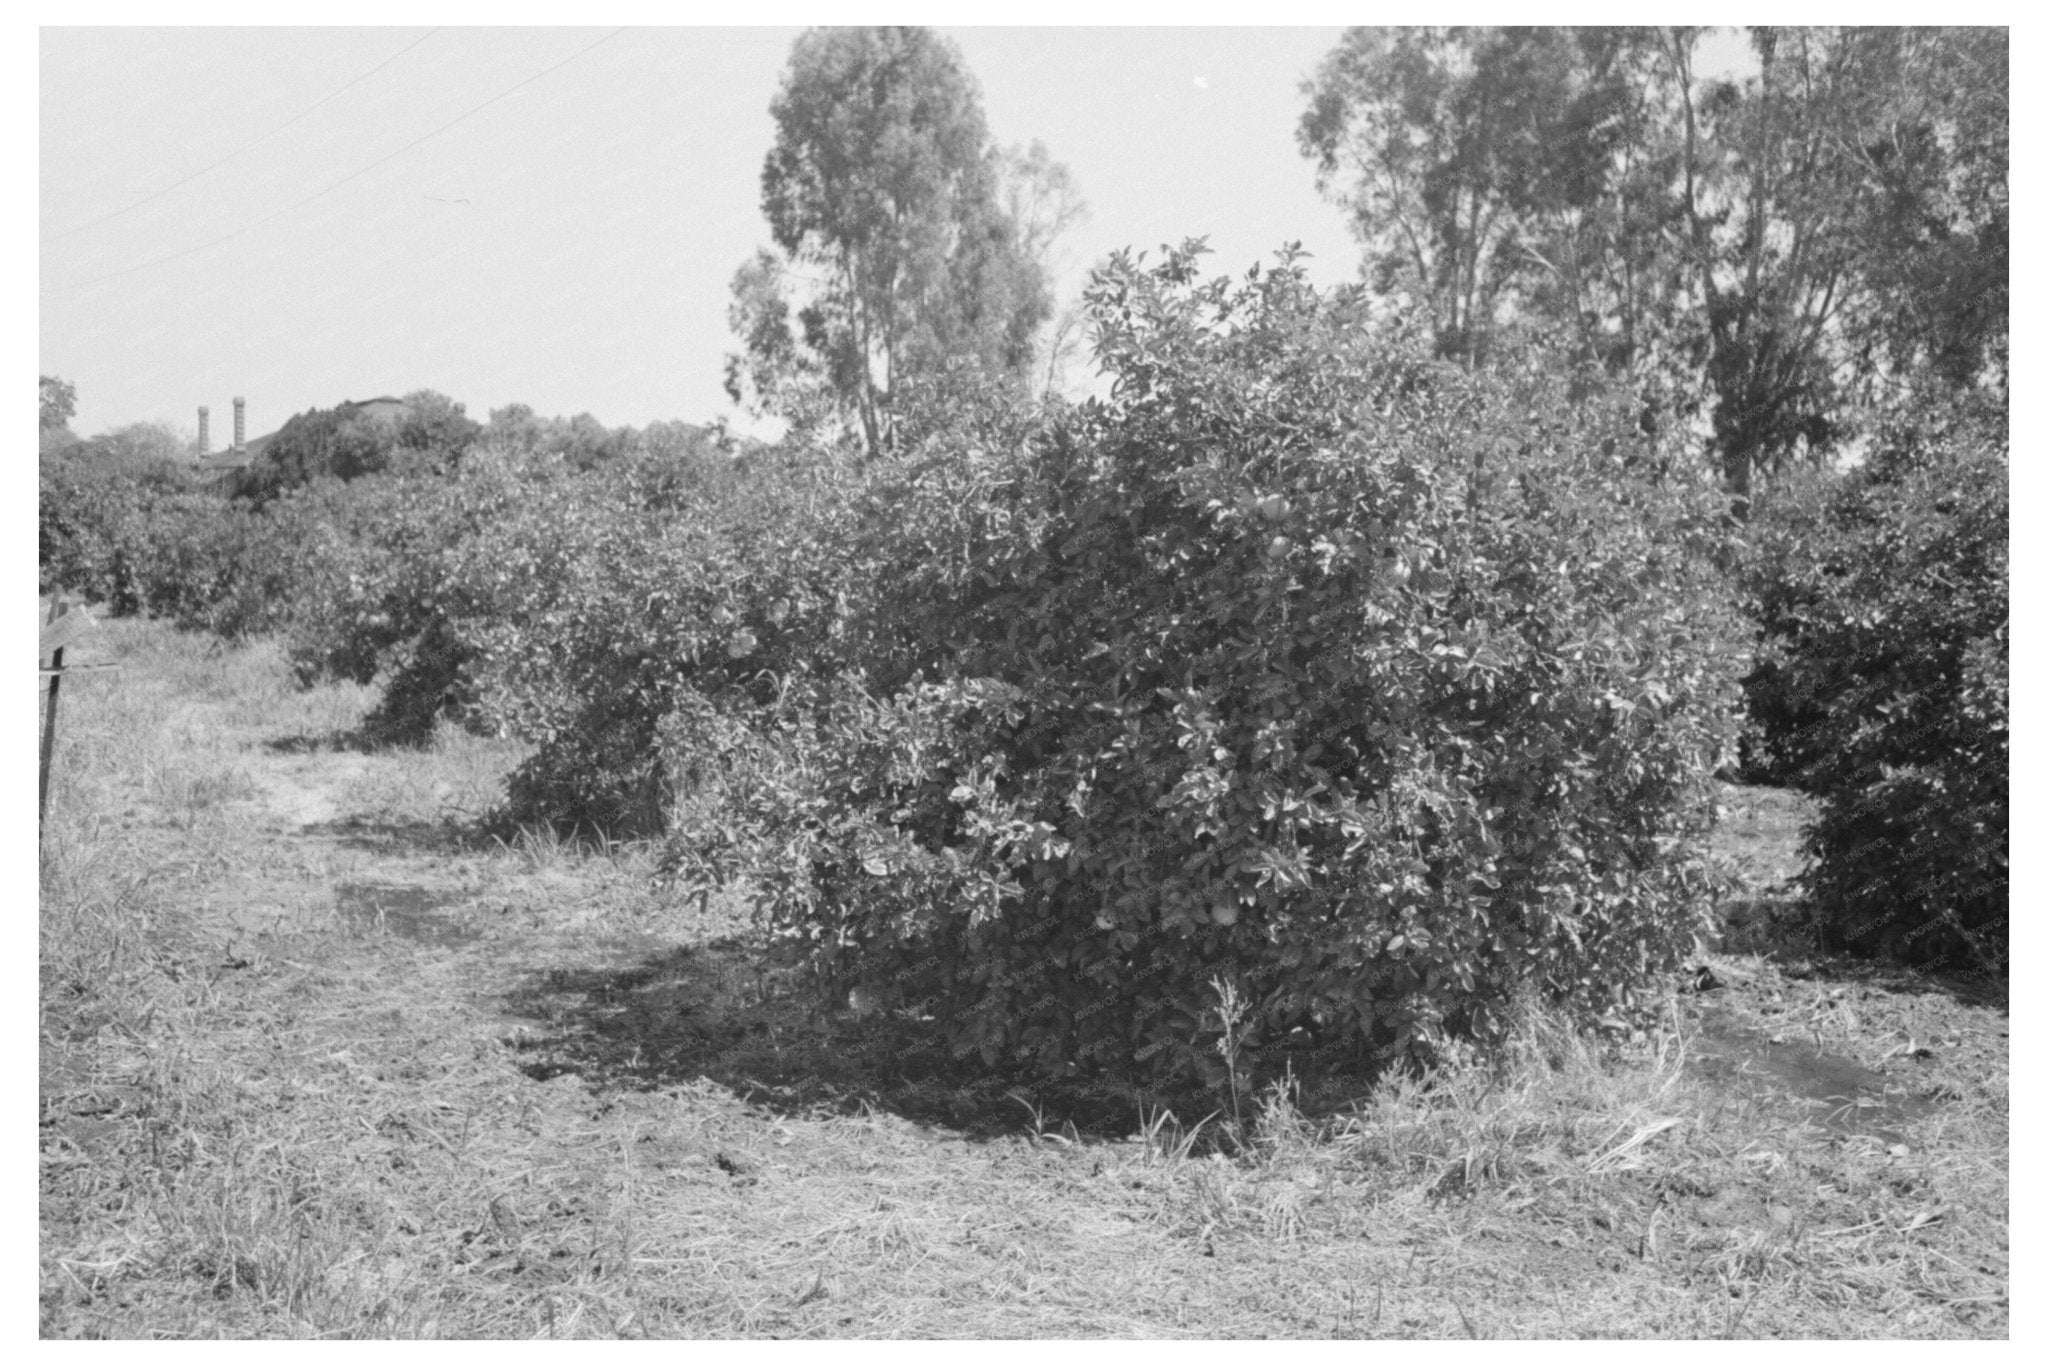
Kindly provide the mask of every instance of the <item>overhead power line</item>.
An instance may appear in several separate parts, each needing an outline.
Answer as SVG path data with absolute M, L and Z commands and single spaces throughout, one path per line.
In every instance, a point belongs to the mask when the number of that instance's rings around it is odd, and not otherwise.
M 378 159 L 300 199 L 212 240 L 95 277 L 51 287 L 45 293 L 59 293 L 88 287 L 201 252 L 241 236 L 255 228 L 315 201 L 454 127 L 477 113 L 573 62 L 624 31 L 626 26 L 620 26 L 563 59 L 472 107 L 454 118 Z
M 253 140 L 243 144 L 216 161 L 167 186 L 153 192 L 138 200 L 47 239 L 52 242 L 63 240 L 140 208 L 198 179 L 290 127 L 327 103 L 383 69 L 440 31 L 436 27 L 290 118 Z
M 355 88 L 410 51 L 440 31 L 440 29 L 430 29 L 405 45 L 353 80 L 341 88 L 319 97 L 289 119 L 284 121 L 260 137 L 247 141 L 210 166 L 203 166 L 182 180 L 165 186 L 128 205 L 123 205 L 111 213 L 104 213 L 95 219 L 89 219 L 76 227 L 69 227 L 47 239 L 51 242 L 62 242 L 68 238 L 74 238 L 87 229 L 115 219 L 160 199 L 200 178 L 210 170 L 217 170 L 260 143 L 265 143 L 311 113 L 330 100 Z

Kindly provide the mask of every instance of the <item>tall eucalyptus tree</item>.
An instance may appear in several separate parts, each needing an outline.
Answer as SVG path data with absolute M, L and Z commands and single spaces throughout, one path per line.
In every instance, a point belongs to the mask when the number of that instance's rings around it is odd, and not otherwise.
M 947 366 L 966 363 L 1021 382 L 1031 365 L 1035 333 L 1051 311 L 1050 289 L 1022 225 L 1004 203 L 1003 157 L 991 143 L 975 83 L 952 44 L 923 28 L 814 29 L 797 40 L 771 110 L 778 133 L 762 172 L 763 207 L 779 254 L 764 249 L 736 274 L 730 320 L 744 351 L 728 357 L 726 388 L 736 401 L 812 429 L 840 419 L 855 427 L 870 457 L 893 446 L 895 418 L 907 387 Z
M 1720 474 L 1741 506 L 1758 472 L 1835 448 L 1872 394 L 1915 382 L 1958 389 L 2004 381 L 2006 321 L 2006 44 L 2003 30 L 1750 29 L 1748 70 L 1701 74 L 1698 29 L 1353 29 L 1307 83 L 1299 139 L 1323 189 L 1351 211 L 1370 287 L 1386 301 L 1426 319 L 1442 354 L 1481 363 L 1509 336 L 1532 338 L 1575 364 L 1595 364 L 1638 389 L 1649 426 L 1707 415 Z

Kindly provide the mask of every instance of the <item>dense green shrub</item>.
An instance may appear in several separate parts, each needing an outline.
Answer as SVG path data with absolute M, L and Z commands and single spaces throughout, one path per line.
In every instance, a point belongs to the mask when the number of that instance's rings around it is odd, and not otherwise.
M 1595 401 L 1571 406 L 1548 378 L 1490 379 L 1375 346 L 1345 300 L 1319 297 L 1291 262 L 1242 286 L 1199 284 L 1185 250 L 1148 272 L 1120 260 L 1090 291 L 1111 400 L 934 439 L 882 474 L 839 562 L 859 585 L 845 673 L 790 692 L 755 736 L 796 761 L 754 763 L 737 743 L 730 808 L 677 832 L 669 864 L 684 881 L 746 872 L 779 929 L 836 989 L 939 1020 L 958 1052 L 1064 1070 L 1136 1064 L 1165 1074 L 1212 1070 L 1212 982 L 1250 1003 L 1238 1037 L 1257 1048 L 1303 1026 L 1329 1047 L 1410 1053 L 1450 1034 L 1497 1037 L 1514 995 L 1528 989 L 1599 1011 L 1692 946 L 1704 875 L 1695 848 L 1732 708 L 1732 613 L 1705 553 L 1719 536 L 1723 501 L 1674 477 L 1656 482 L 1626 413 Z
M 1749 585 L 1761 635 L 1757 666 L 1747 683 L 1751 711 L 1772 761 L 1823 805 L 1806 843 L 1814 861 L 1805 883 L 1830 942 L 1921 961 L 2004 962 L 2008 897 L 2008 447 L 2001 419 L 1904 425 L 1881 433 L 1868 462 L 1827 489 L 1759 519 Z
M 480 439 L 502 450 L 551 457 L 572 470 L 588 470 L 629 454 L 638 444 L 638 434 L 630 427 L 607 429 L 590 413 L 581 413 L 571 418 L 540 418 L 529 405 L 513 404 L 492 411 Z
M 132 528 L 138 543 L 131 557 L 141 611 L 173 621 L 183 629 L 207 631 L 228 640 L 275 630 L 289 613 L 297 580 L 296 538 L 273 520 L 234 505 L 209 488 L 158 501 Z
M 1750 669 L 1742 679 L 1743 713 L 1738 742 L 1740 776 L 1747 781 L 1806 790 L 1806 775 L 1819 757 L 1827 711 L 1816 699 L 1802 694 L 1779 653 L 1764 644 L 1761 622 L 1789 618 L 1811 603 L 1811 591 L 1795 567 L 1821 535 L 1830 503 L 1846 476 L 1832 469 L 1808 468 L 1783 473 L 1754 498 L 1744 538 L 1747 553 L 1741 573 L 1742 591 L 1760 630 Z
M 308 487 L 284 501 L 306 528 L 310 566 L 304 605 L 294 618 L 287 640 L 288 653 L 302 683 L 333 676 L 364 684 L 381 680 L 381 702 L 363 724 L 367 737 L 384 743 L 423 744 L 441 717 L 462 721 L 473 695 L 466 672 L 473 655 L 459 626 L 491 608 L 475 600 L 462 574 L 479 530 L 518 511 L 535 482 L 518 471 L 482 464 L 457 476 L 390 475 Z
M 324 520 L 324 512 L 309 517 L 282 506 L 260 512 L 228 500 L 217 485 L 187 465 L 161 459 L 105 459 L 90 443 L 42 462 L 39 515 L 41 581 L 45 589 L 60 586 L 93 599 L 114 615 L 149 614 L 232 639 L 280 629 L 300 602 L 305 582 L 310 524 Z
M 39 586 L 44 593 L 59 588 L 84 595 L 118 616 L 140 611 L 128 560 L 126 529 L 161 490 L 140 486 L 134 478 L 65 453 L 44 454 L 39 467 Z
M 709 705 L 747 716 L 784 692 L 792 681 L 836 672 L 845 646 L 843 568 L 831 558 L 823 526 L 843 496 L 837 471 L 800 462 L 772 470 L 756 460 L 751 479 L 699 500 L 679 503 L 675 486 L 664 480 L 631 484 L 586 480 L 578 498 L 500 525 L 478 543 L 477 568 L 524 589 L 476 625 L 482 707 L 497 723 L 539 743 L 510 783 L 508 811 L 516 818 L 617 834 L 660 832 L 697 755 L 660 729 L 672 712 Z M 536 564 L 551 560 L 544 571 L 505 573 L 501 567 Z
M 444 478 L 358 480 L 319 536 L 316 602 L 295 625 L 289 648 L 301 675 L 381 681 L 381 699 L 365 730 L 388 743 L 421 743 L 439 719 L 537 741 L 537 749 L 511 783 L 509 813 L 516 818 L 616 833 L 659 830 L 666 791 L 655 726 L 686 688 L 773 690 L 760 676 L 791 669 L 792 641 L 819 612 L 820 593 L 788 586 L 818 565 L 800 530 L 817 503 L 815 485 L 801 470 L 758 470 L 752 484 L 738 483 L 724 455 L 664 438 L 584 472 L 545 449 L 486 446 Z
M 813 648 L 795 646 L 838 598 L 804 524 L 832 499 L 823 471 L 755 451 L 743 472 L 710 431 L 682 423 L 656 423 L 643 432 L 621 431 L 619 449 L 587 469 L 548 443 L 495 438 L 456 464 L 361 472 L 351 481 L 323 475 L 259 501 L 229 500 L 189 468 L 158 461 L 45 458 L 41 533 L 43 577 L 108 601 L 117 612 L 151 612 L 226 635 L 281 629 L 301 682 L 329 676 L 380 684 L 380 702 L 364 722 L 365 737 L 382 743 L 421 744 L 441 719 L 536 740 L 539 748 L 511 784 L 511 815 L 615 833 L 658 830 L 672 788 L 656 724 L 697 686 L 746 700 L 773 694 L 775 676 L 810 669 Z M 503 429 L 518 412 L 493 415 Z
M 324 479 L 352 480 L 384 471 L 399 473 L 439 472 L 456 468 L 484 428 L 464 415 L 463 405 L 429 389 L 408 394 L 394 406 L 378 403 L 344 403 L 330 410 L 312 409 L 295 415 L 265 443 L 252 462 L 234 477 L 236 496 L 262 504 L 289 490 Z
M 157 564 L 157 541 L 186 519 L 219 509 L 220 499 L 207 499 L 203 482 L 190 467 L 156 454 L 119 445 L 81 443 L 63 452 L 43 456 L 39 470 L 39 577 L 44 590 L 60 586 L 97 602 L 115 616 L 143 612 L 153 592 L 161 593 L 163 571 Z

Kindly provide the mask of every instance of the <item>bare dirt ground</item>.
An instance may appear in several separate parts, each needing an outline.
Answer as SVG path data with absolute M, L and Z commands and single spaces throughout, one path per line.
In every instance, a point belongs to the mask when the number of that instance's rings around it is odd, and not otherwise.
M 43 1337 L 463 1336 L 864 1337 L 2004 1336 L 2008 1330 L 2007 1015 L 2002 984 L 1934 980 L 1811 955 L 1783 925 L 1799 804 L 1783 794 L 1728 788 L 1722 855 L 1747 884 L 1722 947 L 1670 1002 L 1666 1029 L 1603 1046 L 1539 1030 L 1512 1063 L 1296 1106 L 1269 1095 L 1243 1143 L 1216 1152 L 1199 1120 L 952 1070 L 900 1033 L 815 1012 L 768 969 L 737 905 L 679 903 L 650 889 L 647 850 L 581 851 L 532 833 L 503 844 L 475 832 L 517 748 L 455 735 L 423 753 L 357 751 L 346 736 L 371 699 L 361 688 L 291 693 L 274 647 L 226 652 L 153 625 L 111 622 L 96 645 L 124 674 L 68 691 L 41 893 L 40 1323 Z

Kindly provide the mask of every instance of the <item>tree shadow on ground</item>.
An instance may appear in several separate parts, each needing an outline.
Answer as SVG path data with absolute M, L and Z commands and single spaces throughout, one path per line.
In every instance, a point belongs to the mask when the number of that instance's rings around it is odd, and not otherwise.
M 1786 976 L 1862 985 L 1900 994 L 1948 996 L 1959 1004 L 2008 1010 L 2010 982 L 2005 974 L 1989 971 L 1967 958 L 1925 965 L 1902 964 L 1879 956 L 1850 951 L 1836 945 L 1817 923 L 1810 908 L 1794 893 L 1782 891 L 1734 900 L 1724 907 L 1719 949 L 1729 954 L 1756 955 L 1774 963 Z
M 333 730 L 312 734 L 295 734 L 276 737 L 263 742 L 263 747 L 270 752 L 289 755 L 303 755 L 323 753 L 373 753 L 390 747 L 377 743 L 359 727 L 346 730 Z
M 321 753 L 389 754 L 422 751 L 430 747 L 435 733 L 432 728 L 402 727 L 388 723 L 373 713 L 353 727 L 279 736 L 263 742 L 265 748 L 275 753 L 299 755 Z
M 1149 1089 L 1124 1081 L 1046 1078 L 1019 1068 L 984 1065 L 978 1057 L 953 1059 L 933 1024 L 878 1015 L 860 1020 L 820 1011 L 786 971 L 761 968 L 767 957 L 758 941 L 729 937 L 648 955 L 630 966 L 539 970 L 505 998 L 508 1011 L 541 1022 L 541 1030 L 517 1037 L 521 1069 L 541 1081 L 573 1071 L 594 1089 L 658 1090 L 708 1079 L 752 1104 L 785 1114 L 858 1114 L 867 1107 L 978 1139 L 1052 1131 L 1086 1139 L 1123 1139 L 1163 1111 L 1187 1126 L 1230 1106 L 1227 1094 L 1191 1086 L 1175 1091 Z
M 413 820 L 380 820 L 350 816 L 301 826 L 301 834 L 331 840 L 345 847 L 376 853 L 424 856 L 448 856 L 501 851 L 502 843 L 489 821 Z

